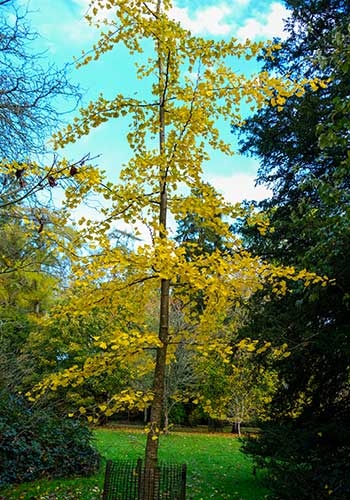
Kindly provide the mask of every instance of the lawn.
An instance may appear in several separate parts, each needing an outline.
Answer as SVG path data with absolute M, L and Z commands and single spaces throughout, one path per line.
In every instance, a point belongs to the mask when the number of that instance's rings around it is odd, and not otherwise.
M 187 489 L 187 500 L 263 500 L 268 493 L 267 489 L 263 486 L 260 478 L 253 475 L 251 462 L 239 451 L 240 443 L 236 438 L 228 434 L 209 434 L 182 432 L 175 432 L 166 436 L 162 436 L 160 444 L 160 458 L 164 461 L 178 463 L 187 463 L 188 468 Z M 0 500 L 100 500 L 103 481 L 104 462 L 100 471 L 95 475 L 88 478 L 76 478 L 67 480 L 47 481 L 38 481 L 17 486 L 0 492 Z M 133 458 L 143 457 L 145 443 L 145 436 L 143 431 L 129 429 L 100 429 L 96 431 L 96 445 L 104 459 Z

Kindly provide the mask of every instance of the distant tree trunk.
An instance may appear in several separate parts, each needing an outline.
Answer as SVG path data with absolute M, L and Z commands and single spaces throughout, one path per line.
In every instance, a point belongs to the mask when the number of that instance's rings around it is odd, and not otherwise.
M 241 421 L 239 420 L 235 420 L 237 421 L 233 422 L 231 430 L 231 433 L 238 434 L 240 437 L 241 435 Z
M 223 429 L 223 425 L 224 425 L 222 421 L 217 419 L 211 418 L 209 418 L 208 421 L 208 432 L 216 432 L 220 431 L 220 433 Z
M 164 414 L 164 433 L 167 434 L 169 433 L 169 415 L 168 411 L 165 411 Z

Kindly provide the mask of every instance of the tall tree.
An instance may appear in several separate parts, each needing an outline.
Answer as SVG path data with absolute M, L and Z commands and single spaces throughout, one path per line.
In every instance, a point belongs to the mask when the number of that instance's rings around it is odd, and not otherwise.
M 76 140 L 109 119 L 129 114 L 131 121 L 131 130 L 127 137 L 134 156 L 120 173 L 121 184 L 108 183 L 102 192 L 110 202 L 110 207 L 103 207 L 104 221 L 89 221 L 87 232 L 93 246 L 99 245 L 99 253 L 90 259 L 82 258 L 76 267 L 77 284 L 86 289 L 84 295 L 73 304 L 82 311 L 97 301 L 117 310 L 128 311 L 135 324 L 127 337 L 116 334 L 111 345 L 122 347 L 113 354 L 125 359 L 126 351 L 134 353 L 143 346 L 152 345 L 156 350 L 150 423 L 146 449 L 146 466 L 152 469 L 156 466 L 164 396 L 164 382 L 169 344 L 175 341 L 169 323 L 169 306 L 172 287 L 183 288 L 183 302 L 187 302 L 189 285 L 194 290 L 203 289 L 205 309 L 197 320 L 196 332 L 201 348 L 216 349 L 223 356 L 227 356 L 227 345 L 222 330 L 226 312 L 237 298 L 261 286 L 261 280 L 278 281 L 282 274 L 286 279 L 299 280 L 306 274 L 289 269 L 277 269 L 244 252 L 228 252 L 217 249 L 210 254 L 198 255 L 190 261 L 185 257 L 186 251 L 170 237 L 168 220 L 169 212 L 179 221 L 194 211 L 200 218 L 211 220 L 212 227 L 227 241 L 226 248 L 237 248 L 240 243 L 232 234 L 224 217 L 235 217 L 240 209 L 227 203 L 201 180 L 202 162 L 208 158 L 207 147 L 219 150 L 224 154 L 232 154 L 230 146 L 221 139 L 215 120 L 241 123 L 240 104 L 245 98 L 261 107 L 274 96 L 282 100 L 304 87 L 305 82 L 296 82 L 286 78 L 279 80 L 265 72 L 251 78 L 235 73 L 228 62 L 231 56 L 251 58 L 263 49 L 269 54 L 273 48 L 262 43 L 240 43 L 235 39 L 215 41 L 194 36 L 171 18 L 169 1 L 155 0 L 144 2 L 114 0 L 93 2 L 87 20 L 105 28 L 93 50 L 80 64 L 86 64 L 113 49 L 119 43 L 124 44 L 131 54 L 143 55 L 144 63 L 137 66 L 136 76 L 144 82 L 140 93 L 144 98 L 130 97 L 120 94 L 109 100 L 102 96 L 82 111 L 72 124 L 55 136 L 57 147 Z M 112 222 L 121 219 L 128 223 L 143 223 L 150 229 L 151 241 L 131 253 L 112 247 L 104 232 Z M 158 334 L 154 334 L 141 319 L 145 296 L 158 286 L 159 315 Z M 100 21 L 102 8 L 114 11 L 104 21 Z M 188 192 L 194 191 L 201 196 L 181 195 L 180 186 L 185 186 Z M 130 303 L 123 300 L 132 293 L 124 290 L 133 286 L 134 300 Z M 70 203 L 77 203 L 77 194 L 70 192 Z M 65 373 L 66 381 L 71 377 L 77 380 L 77 373 Z M 92 282 L 89 290 L 85 276 Z M 112 347 L 106 346 L 106 355 Z
M 300 78 L 316 75 L 325 79 L 328 85 L 314 93 L 307 89 L 299 99 L 290 98 L 278 113 L 272 107 L 260 112 L 246 124 L 243 150 L 258 155 L 261 161 L 258 180 L 272 187 L 273 196 L 260 206 L 269 213 L 273 229 L 263 238 L 251 229 L 247 232 L 250 249 L 266 258 L 306 267 L 334 279 L 333 286 L 311 288 L 306 292 L 296 287 L 291 295 L 280 300 L 267 300 L 269 289 L 257 296 L 251 327 L 269 341 L 281 337 L 290 346 L 291 356 L 277 364 L 284 383 L 271 408 L 273 427 L 250 450 L 270 469 L 277 498 L 347 498 L 349 494 L 349 472 L 345 456 L 349 449 L 349 289 L 350 195 L 348 155 L 349 45 L 349 2 L 310 2 L 290 1 L 291 17 L 287 25 L 290 35 L 275 59 L 266 65 L 283 75 L 287 72 Z M 296 472 L 299 488 L 289 492 L 288 482 Z

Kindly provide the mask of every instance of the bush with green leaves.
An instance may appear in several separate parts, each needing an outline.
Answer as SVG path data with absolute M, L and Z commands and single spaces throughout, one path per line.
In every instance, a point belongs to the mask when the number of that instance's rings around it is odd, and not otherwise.
M 19 483 L 45 477 L 49 478 L 66 477 L 76 475 L 89 475 L 97 469 L 99 464 L 99 456 L 91 443 L 92 436 L 90 431 L 82 422 L 58 415 L 52 408 L 44 408 L 39 405 L 31 405 L 22 397 L 3 389 L 0 393 L 0 488 L 6 484 Z
M 306 415 L 303 423 L 300 419 L 269 422 L 262 424 L 259 437 L 246 438 L 243 447 L 244 451 L 252 456 L 257 466 L 266 469 L 268 484 L 272 494 L 267 498 L 275 500 L 325 500 L 329 498 L 340 500 L 348 500 L 350 496 L 350 464 L 348 459 L 350 452 L 350 433 L 349 424 L 345 433 L 346 424 L 340 420 L 326 420 L 322 418 L 315 418 L 308 421 Z

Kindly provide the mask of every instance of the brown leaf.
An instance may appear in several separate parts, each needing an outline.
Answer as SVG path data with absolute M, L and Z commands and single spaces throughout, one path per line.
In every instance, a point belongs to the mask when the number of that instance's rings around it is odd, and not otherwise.
M 73 164 L 70 168 L 70 175 L 73 176 L 78 173 L 78 168 L 74 165 Z
M 55 179 L 51 174 L 49 177 L 48 175 L 48 182 L 51 188 L 52 187 L 53 187 L 57 185 L 57 183 Z

